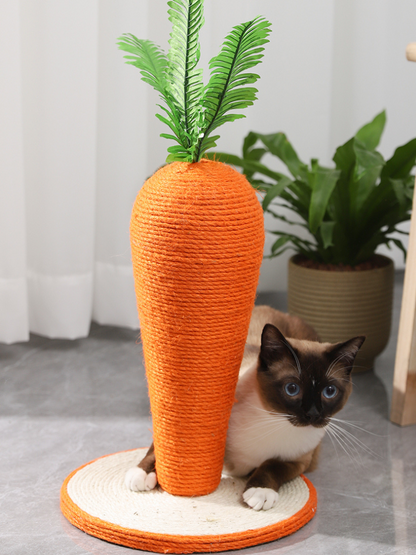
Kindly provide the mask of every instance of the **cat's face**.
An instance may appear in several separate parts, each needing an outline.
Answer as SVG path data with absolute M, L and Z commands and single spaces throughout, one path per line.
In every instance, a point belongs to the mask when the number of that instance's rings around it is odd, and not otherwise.
M 352 390 L 351 371 L 355 357 L 365 338 L 360 336 L 343 343 L 334 344 L 292 339 L 287 340 L 275 326 L 268 324 L 263 329 L 257 376 L 260 395 L 265 406 L 271 411 L 288 415 L 289 421 L 296 426 L 307 426 L 322 427 L 328 425 L 330 417 L 343 408 Z

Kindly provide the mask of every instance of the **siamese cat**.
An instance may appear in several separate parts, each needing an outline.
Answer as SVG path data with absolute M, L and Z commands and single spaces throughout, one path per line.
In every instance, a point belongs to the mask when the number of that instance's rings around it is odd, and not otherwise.
M 321 343 L 317 334 L 308 324 L 298 317 L 283 313 L 266 306 L 259 306 L 254 309 L 250 324 L 245 352 L 236 389 L 236 402 L 231 412 L 224 461 L 224 473 L 238 477 L 248 477 L 242 500 L 253 510 L 268 510 L 276 505 L 279 489 L 283 484 L 316 467 L 320 444 L 332 416 L 343 408 L 352 390 L 351 373 L 355 357 L 365 339 L 362 335 L 337 344 Z M 125 485 L 133 491 L 144 491 L 153 489 L 157 483 L 153 444 L 139 465 L 126 472 Z

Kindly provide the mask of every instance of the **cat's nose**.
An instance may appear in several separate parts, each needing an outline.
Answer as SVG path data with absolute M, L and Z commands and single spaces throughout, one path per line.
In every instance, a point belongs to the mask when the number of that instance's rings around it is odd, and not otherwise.
M 317 419 L 319 415 L 319 412 L 314 403 L 312 405 L 306 413 L 307 418 L 311 421 L 313 421 Z

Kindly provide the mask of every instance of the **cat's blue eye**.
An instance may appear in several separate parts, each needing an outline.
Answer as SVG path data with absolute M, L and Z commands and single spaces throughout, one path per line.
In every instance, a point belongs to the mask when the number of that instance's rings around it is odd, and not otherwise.
M 285 391 L 287 395 L 291 396 L 295 396 L 300 392 L 300 388 L 298 384 L 294 383 L 289 383 L 285 385 Z
M 332 385 L 328 385 L 330 386 L 326 386 L 322 391 L 323 396 L 328 399 L 330 399 L 334 398 L 338 391 L 336 387 Z

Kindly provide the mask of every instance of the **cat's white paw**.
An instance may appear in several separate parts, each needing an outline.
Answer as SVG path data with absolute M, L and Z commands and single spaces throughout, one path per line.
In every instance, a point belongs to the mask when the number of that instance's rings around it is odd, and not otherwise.
M 128 470 L 125 476 L 125 484 L 130 490 L 135 491 L 149 491 L 155 488 L 157 481 L 156 473 L 154 472 L 147 473 L 142 469 L 138 467 L 135 467 Z
M 243 499 L 246 504 L 253 509 L 257 511 L 262 510 L 268 510 L 274 507 L 276 504 L 279 496 L 277 492 L 269 488 L 253 487 L 246 490 L 243 494 Z

